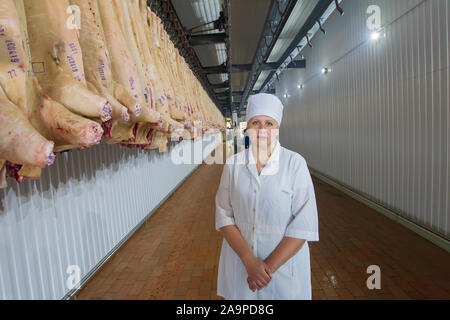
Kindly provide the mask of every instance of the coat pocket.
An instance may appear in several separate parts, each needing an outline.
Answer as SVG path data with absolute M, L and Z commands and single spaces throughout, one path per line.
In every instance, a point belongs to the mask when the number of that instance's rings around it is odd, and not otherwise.
M 282 266 L 274 273 L 272 281 L 273 281 L 274 295 L 272 299 L 283 300 L 291 300 L 298 284 L 294 283 L 293 270 L 293 259 L 291 258 Z
M 278 268 L 277 272 L 281 273 L 284 277 L 293 278 L 293 257 L 287 261 L 280 267 Z

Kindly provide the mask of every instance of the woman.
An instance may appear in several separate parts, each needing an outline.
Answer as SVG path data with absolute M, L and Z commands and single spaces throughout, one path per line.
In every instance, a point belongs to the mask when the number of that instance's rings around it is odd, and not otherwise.
M 228 158 L 224 167 L 216 199 L 216 228 L 224 237 L 221 250 L 218 274 L 218 295 L 231 300 L 241 299 L 262 300 L 288 299 L 311 300 L 311 292 L 310 259 L 308 241 L 318 241 L 318 217 L 314 190 L 310 174 L 304 158 L 297 153 L 281 147 L 278 139 L 283 110 L 283 105 L 276 96 L 267 94 L 258 94 L 249 99 L 246 118 L 248 131 L 251 142 L 250 148 Z

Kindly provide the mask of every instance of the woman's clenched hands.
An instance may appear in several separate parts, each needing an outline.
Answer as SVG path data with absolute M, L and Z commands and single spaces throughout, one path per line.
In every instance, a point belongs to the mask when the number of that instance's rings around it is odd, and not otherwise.
M 268 285 L 272 278 L 272 271 L 268 265 L 263 261 L 255 257 L 251 257 L 248 261 L 245 262 L 245 266 L 248 276 L 247 281 L 249 285 L 250 290 L 254 291 L 262 289 Z

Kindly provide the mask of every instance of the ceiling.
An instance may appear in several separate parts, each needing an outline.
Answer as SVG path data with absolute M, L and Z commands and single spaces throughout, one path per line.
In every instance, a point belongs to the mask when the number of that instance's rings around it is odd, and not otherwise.
M 162 3 L 167 2 L 172 6 L 185 34 L 189 36 L 226 33 L 227 40 L 207 42 L 201 45 L 190 43 L 196 55 L 195 59 L 200 62 L 201 68 L 200 72 L 205 74 L 211 71 L 206 67 L 218 67 L 222 65 L 222 69 L 206 75 L 206 85 L 218 103 L 225 115 L 229 115 L 239 105 L 244 91 L 261 90 L 268 76 L 273 77 L 275 72 L 285 61 L 286 55 L 292 53 L 292 47 L 298 45 L 298 36 L 305 33 L 305 27 L 315 23 L 322 16 L 324 7 L 328 8 L 334 0 L 154 0 Z M 200 25 L 218 20 L 222 10 L 227 17 L 225 30 L 214 29 L 214 24 Z M 272 63 L 268 71 L 256 68 L 252 74 L 249 70 L 249 66 L 260 67 L 256 60 L 257 53 L 264 52 L 264 59 L 263 64 L 266 68 L 268 63 Z M 223 88 L 214 88 L 210 85 L 225 83 Z M 267 38 L 262 36 L 267 33 L 272 25 L 271 37 Z M 269 39 L 270 47 L 266 41 L 265 48 L 263 43 L 264 39 Z M 231 72 L 231 66 L 241 70 Z M 249 83 L 249 74 L 254 80 Z M 267 51 L 261 51 L 262 46 Z M 231 77 L 231 83 L 226 83 Z M 229 57 L 232 61 L 229 66 Z M 248 94 L 243 96 L 248 99 Z
M 286 51 L 293 40 L 301 28 L 308 18 L 310 14 L 319 1 L 317 0 L 299 0 L 296 4 L 286 23 L 286 24 L 274 46 L 272 51 L 269 57 L 268 62 L 277 62 L 281 58 L 282 54 Z M 254 90 L 260 90 L 261 86 L 271 72 L 267 71 L 262 72 L 255 85 Z
M 177 13 L 183 27 L 188 30 L 195 27 L 218 19 L 223 6 L 224 0 L 172 0 L 172 3 Z M 227 61 L 227 51 L 224 43 L 220 44 L 211 44 L 195 46 L 193 47 L 201 63 L 204 67 L 221 65 Z M 221 75 L 212 75 L 208 76 L 211 83 L 219 83 L 228 79 L 228 75 L 223 74 Z M 194 31 L 202 31 L 203 34 L 209 34 L 219 32 L 217 31 L 206 31 L 212 27 L 208 25 L 197 29 Z
M 231 0 L 231 55 L 233 65 L 242 64 L 251 64 L 255 55 L 268 13 L 270 8 L 271 0 Z M 242 72 L 240 73 L 233 73 L 231 77 L 231 86 L 233 91 L 243 91 L 245 86 L 250 72 Z M 240 101 L 241 96 L 234 96 L 234 102 Z

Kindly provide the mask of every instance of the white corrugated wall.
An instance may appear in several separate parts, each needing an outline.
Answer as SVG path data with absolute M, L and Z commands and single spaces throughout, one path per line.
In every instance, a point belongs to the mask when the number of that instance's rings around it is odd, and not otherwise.
M 83 151 L 76 151 L 58 156 L 56 163 L 43 171 L 42 179 L 35 181 L 24 181 L 20 186 L 11 180 L 7 189 L 0 191 L 0 299 L 60 299 L 71 289 L 67 285 L 67 281 L 73 270 L 68 270 L 68 266 L 79 266 L 82 278 L 94 267 L 136 226 L 186 177 L 196 168 L 199 164 L 175 165 L 171 160 L 171 151 L 176 146 L 180 147 L 192 142 L 184 141 L 179 144 L 171 144 L 167 153 L 161 154 L 156 151 L 145 151 L 133 150 L 103 144 Z M 220 135 L 205 136 L 203 140 L 195 141 L 195 148 L 203 148 L 205 157 L 223 140 Z
M 318 33 L 312 40 L 313 48 L 306 48 L 303 52 L 307 62 L 306 70 L 288 70 L 282 73 L 276 92 L 285 104 L 284 122 L 280 132 L 280 139 L 283 145 L 302 154 L 312 168 L 391 210 L 412 222 L 448 240 L 450 231 L 449 208 L 450 117 L 449 36 L 450 0 L 344 0 L 342 4 L 346 14 L 341 17 L 337 12 L 333 13 L 324 25 L 327 34 Z M 381 9 L 381 15 L 386 34 L 377 41 L 370 41 L 371 32 L 365 25 L 369 15 L 365 13 L 369 5 L 378 5 Z M 323 67 L 330 67 L 333 71 L 327 75 L 320 73 Z M 303 91 L 296 87 L 300 84 L 304 84 Z

